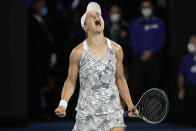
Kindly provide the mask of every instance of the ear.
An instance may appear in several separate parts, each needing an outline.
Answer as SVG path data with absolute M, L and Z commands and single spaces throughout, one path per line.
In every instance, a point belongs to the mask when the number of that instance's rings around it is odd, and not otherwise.
M 86 24 L 82 27 L 85 32 L 89 31 L 88 30 L 88 27 L 86 25 Z

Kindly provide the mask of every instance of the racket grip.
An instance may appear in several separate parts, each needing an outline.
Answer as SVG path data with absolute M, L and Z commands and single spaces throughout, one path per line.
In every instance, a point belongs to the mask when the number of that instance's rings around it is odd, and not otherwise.
M 123 115 L 123 117 L 127 117 L 128 116 L 127 112 L 124 112 Z

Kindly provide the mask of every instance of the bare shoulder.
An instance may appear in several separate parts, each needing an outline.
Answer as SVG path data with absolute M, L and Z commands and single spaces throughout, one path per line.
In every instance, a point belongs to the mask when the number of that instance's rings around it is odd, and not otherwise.
M 75 48 L 74 47 L 70 55 L 70 61 L 72 61 L 79 62 L 82 56 L 83 48 L 83 43 L 78 44 Z
M 123 57 L 123 51 L 121 46 L 115 42 L 113 41 L 111 41 L 112 45 L 114 51 L 116 56 L 119 57 Z

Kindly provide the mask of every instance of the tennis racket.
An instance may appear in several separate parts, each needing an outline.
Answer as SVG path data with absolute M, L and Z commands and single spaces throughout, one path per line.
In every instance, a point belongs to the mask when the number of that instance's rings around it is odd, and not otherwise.
M 163 90 L 157 88 L 154 88 L 147 90 L 141 97 L 137 104 L 136 104 L 135 108 L 139 111 L 139 115 L 137 117 L 142 119 L 146 122 L 152 124 L 156 124 L 162 122 L 166 116 L 168 112 L 169 102 L 168 103 L 168 98 L 166 94 Z M 127 117 L 130 111 L 127 111 L 123 113 L 124 117 Z M 132 111 L 134 112 L 134 108 Z

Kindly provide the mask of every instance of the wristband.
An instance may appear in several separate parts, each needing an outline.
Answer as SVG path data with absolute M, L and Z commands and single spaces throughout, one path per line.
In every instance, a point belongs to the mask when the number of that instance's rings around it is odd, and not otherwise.
M 64 100 L 60 100 L 59 106 L 63 106 L 66 110 L 68 103 Z

